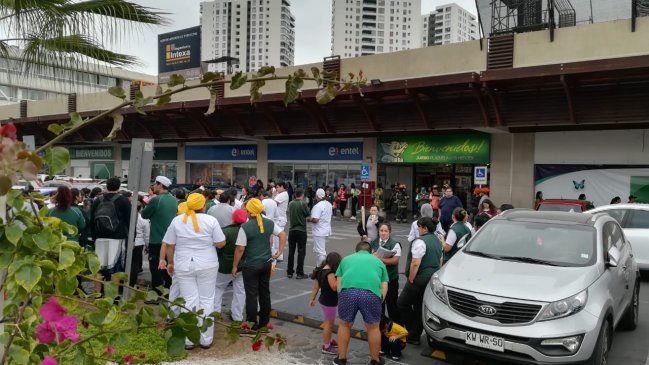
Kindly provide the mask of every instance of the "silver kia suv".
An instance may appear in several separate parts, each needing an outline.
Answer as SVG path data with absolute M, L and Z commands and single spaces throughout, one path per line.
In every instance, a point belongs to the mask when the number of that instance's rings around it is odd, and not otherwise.
M 638 321 L 640 275 L 630 245 L 618 223 L 608 215 L 564 212 L 543 212 L 517 209 L 508 211 L 492 219 L 479 230 L 463 248 L 432 277 L 424 298 L 423 319 L 430 347 L 447 347 L 515 363 L 546 364 L 570 363 L 605 364 L 614 332 L 617 327 L 634 330 Z

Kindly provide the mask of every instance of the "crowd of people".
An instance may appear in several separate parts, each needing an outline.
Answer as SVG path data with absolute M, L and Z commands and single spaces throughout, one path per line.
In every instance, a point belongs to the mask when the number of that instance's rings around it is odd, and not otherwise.
M 133 255 L 129 283 L 136 286 L 144 254 L 148 255 L 152 288 L 168 287 L 170 300 L 180 297 L 185 299 L 185 308 L 200 309 L 205 313 L 221 312 L 224 291 L 232 284 L 231 320 L 253 322 L 252 331 L 268 326 L 271 310 L 270 281 L 277 262 L 283 261 L 284 249 L 288 240 L 287 278 L 313 279 L 313 289 L 308 305 L 314 306 L 317 298 L 324 317 L 322 352 L 336 355 L 335 364 L 345 364 L 351 328 L 359 310 L 367 327 L 372 365 L 381 363 L 381 354 L 398 361 L 407 343 L 418 345 L 423 329 L 421 318 L 423 294 L 432 275 L 455 254 L 463 242 L 500 210 L 511 208 L 509 204 L 497 208 L 489 199 L 486 190 L 476 190 L 477 211 L 467 212 L 450 187 L 445 187 L 440 199 L 418 199 L 418 219 L 412 223 L 407 251 L 392 234 L 392 228 L 377 205 L 370 207 L 367 218 L 358 223 L 359 242 L 355 253 L 343 258 L 339 253 L 326 251 L 328 237 L 332 234 L 331 221 L 336 209 L 345 210 L 347 201 L 354 205 L 355 187 L 339 186 L 334 203 L 330 201 L 331 189 L 316 189 L 312 202 L 303 189 L 297 188 L 288 193 L 288 183 L 269 183 L 266 190 L 260 181 L 252 189 L 216 191 L 201 189 L 188 193 L 170 192 L 171 180 L 158 175 L 146 198 L 121 191 L 119 178 L 108 179 L 105 191 L 90 191 L 87 197 L 82 192 L 62 186 L 53 198 L 49 214 L 77 227 L 79 234 L 69 238 L 92 244 L 100 260 L 103 279 L 108 281 L 115 272 L 124 271 L 126 255 Z M 307 276 L 304 265 L 308 232 L 306 223 L 310 222 L 316 268 Z M 135 243 L 132 252 L 125 252 L 133 200 L 137 206 Z M 196 344 L 186 340 L 188 350 L 198 345 L 208 349 L 213 341 L 213 330 L 207 329 Z M 398 265 L 402 255 L 406 256 L 406 285 L 400 289 Z M 395 221 L 406 222 L 406 213 L 399 211 Z M 336 316 L 339 320 L 336 342 L 333 333 Z M 408 198 L 400 195 L 398 202 Z

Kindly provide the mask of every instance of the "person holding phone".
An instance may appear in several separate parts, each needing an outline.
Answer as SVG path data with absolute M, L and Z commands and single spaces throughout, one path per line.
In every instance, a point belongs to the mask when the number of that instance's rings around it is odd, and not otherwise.
M 373 205 L 370 209 L 370 214 L 367 219 L 364 226 L 362 221 L 358 223 L 357 230 L 363 241 L 370 242 L 378 238 L 378 231 L 380 224 L 385 222 L 385 218 L 378 215 L 379 211 L 377 206 Z

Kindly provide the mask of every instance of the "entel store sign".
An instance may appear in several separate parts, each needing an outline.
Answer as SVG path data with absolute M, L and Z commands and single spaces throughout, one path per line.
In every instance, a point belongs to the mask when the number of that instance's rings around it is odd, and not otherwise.
M 257 145 L 203 145 L 201 146 L 185 146 L 185 159 L 191 161 L 205 160 L 214 161 L 255 161 L 257 158 Z
M 357 161 L 362 160 L 362 153 L 363 151 L 361 142 L 338 142 L 334 143 L 300 143 L 268 144 L 268 159 L 272 161 L 290 161 L 294 160 L 309 161 L 329 161 L 333 160 L 346 161 Z

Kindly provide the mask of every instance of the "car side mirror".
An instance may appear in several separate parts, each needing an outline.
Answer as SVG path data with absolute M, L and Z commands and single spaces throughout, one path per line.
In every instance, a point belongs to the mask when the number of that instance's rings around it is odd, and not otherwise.
M 609 249 L 608 254 L 608 260 L 607 265 L 610 267 L 617 267 L 621 255 L 619 250 L 617 247 L 613 246 Z

